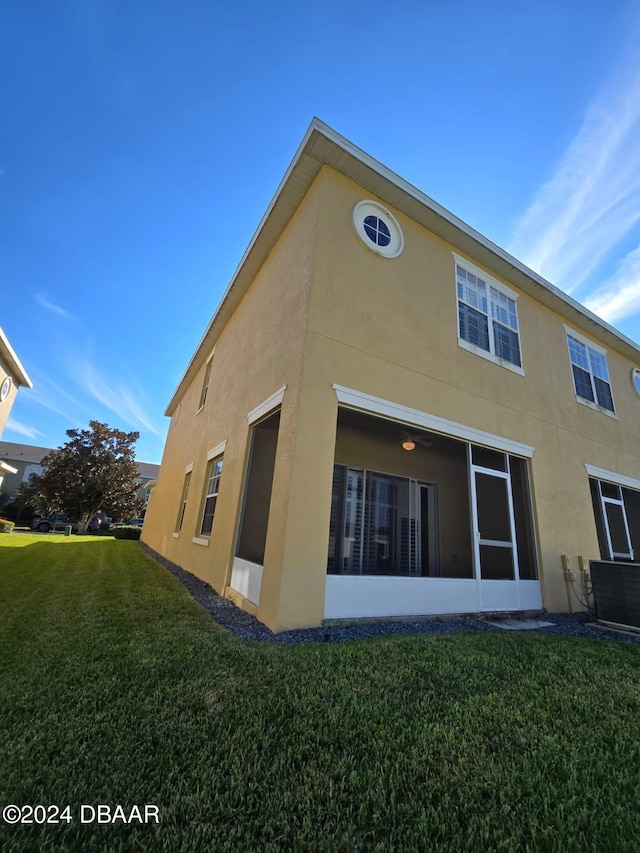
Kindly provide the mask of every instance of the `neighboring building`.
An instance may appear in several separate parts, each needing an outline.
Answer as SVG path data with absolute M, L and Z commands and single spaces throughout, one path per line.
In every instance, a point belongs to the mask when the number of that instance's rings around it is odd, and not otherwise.
M 32 383 L 30 379 L 9 342 L 2 328 L 0 326 L 0 435 L 2 434 L 20 386 L 32 388 Z M 0 490 L 2 487 L 4 478 L 9 474 L 15 474 L 14 470 L 4 461 L 0 459 Z
M 10 442 L 0 441 L 0 465 L 4 464 L 9 466 L 13 471 L 7 473 L 0 489 L 0 493 L 5 503 L 13 498 L 15 491 L 22 482 L 26 482 L 32 474 L 40 474 L 42 470 L 41 462 L 44 457 L 52 452 L 53 448 L 49 448 Z M 137 495 L 145 500 L 145 508 L 150 494 L 150 487 L 156 479 L 159 471 L 159 465 L 150 463 L 136 462 L 138 468 L 140 485 Z
M 142 537 L 150 548 L 203 579 L 275 631 L 322 624 L 323 620 L 489 612 L 579 609 L 565 565 L 576 572 L 576 591 L 580 591 L 579 557 L 631 560 L 640 556 L 640 347 L 322 123 L 314 119 L 167 408 L 171 423 L 157 485 L 151 496 Z

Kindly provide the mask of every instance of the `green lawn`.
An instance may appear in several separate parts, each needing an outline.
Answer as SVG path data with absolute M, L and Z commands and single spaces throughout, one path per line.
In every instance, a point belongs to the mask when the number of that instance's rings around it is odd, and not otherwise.
M 108 538 L 13 535 L 0 536 L 0 803 L 69 806 L 73 821 L 47 826 L 9 826 L 0 819 L 0 850 L 159 851 L 527 851 L 638 851 L 640 847 L 640 646 L 498 631 L 442 636 L 405 636 L 351 643 L 287 646 L 239 641 L 220 631 L 171 575 L 144 554 L 137 543 Z M 80 823 L 80 805 L 158 805 L 160 825 Z

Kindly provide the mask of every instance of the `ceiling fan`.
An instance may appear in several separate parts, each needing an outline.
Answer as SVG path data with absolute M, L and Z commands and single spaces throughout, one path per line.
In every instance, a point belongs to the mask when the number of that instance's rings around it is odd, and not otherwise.
M 432 446 L 432 442 L 422 437 L 422 436 L 407 432 L 403 432 L 400 436 L 401 445 L 404 450 L 413 452 L 418 444 L 423 447 L 428 448 Z

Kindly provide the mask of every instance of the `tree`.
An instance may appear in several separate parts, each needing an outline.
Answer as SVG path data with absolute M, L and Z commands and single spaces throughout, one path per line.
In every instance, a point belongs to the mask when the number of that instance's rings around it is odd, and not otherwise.
M 88 430 L 68 430 L 69 441 L 42 459 L 43 472 L 39 475 L 32 475 L 21 491 L 24 498 L 36 506 L 46 505 L 50 512 L 66 514 L 79 521 L 79 533 L 85 533 L 90 519 L 101 510 L 107 510 L 119 516 L 135 516 L 141 511 L 144 503 L 137 495 L 139 475 L 134 455 L 134 446 L 139 436 L 138 432 L 126 433 L 96 421 L 90 421 Z

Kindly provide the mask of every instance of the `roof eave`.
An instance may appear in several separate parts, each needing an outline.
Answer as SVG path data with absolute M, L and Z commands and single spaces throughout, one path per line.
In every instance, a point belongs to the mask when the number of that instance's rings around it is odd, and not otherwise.
M 2 328 L 0 328 L 0 355 L 5 363 L 9 372 L 15 380 L 17 385 L 25 387 L 32 388 L 33 384 L 15 352 L 12 347 Z

